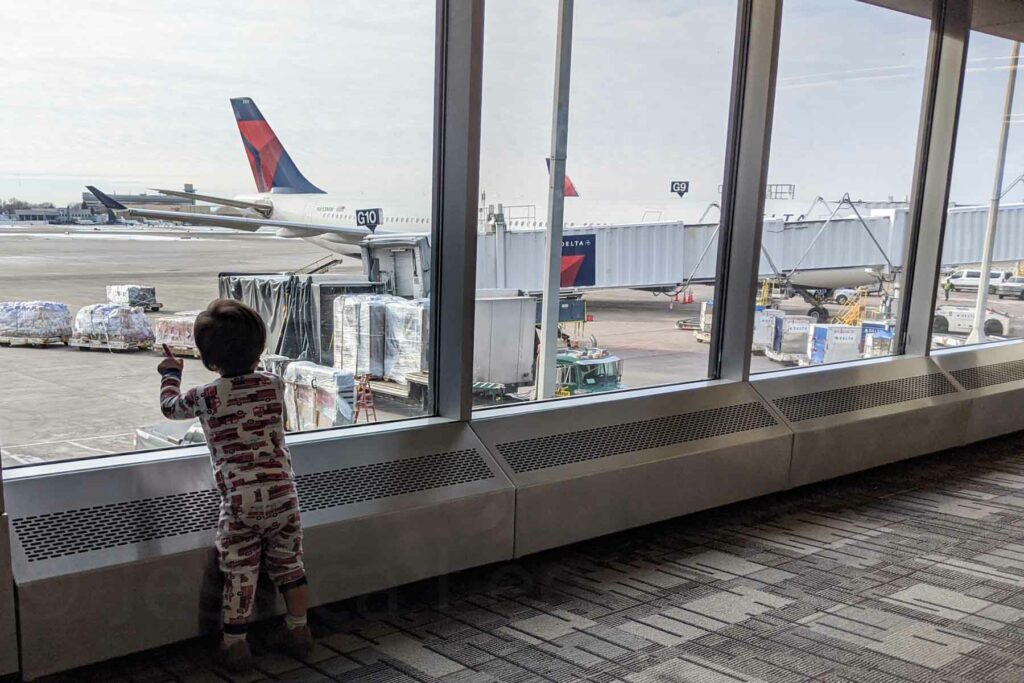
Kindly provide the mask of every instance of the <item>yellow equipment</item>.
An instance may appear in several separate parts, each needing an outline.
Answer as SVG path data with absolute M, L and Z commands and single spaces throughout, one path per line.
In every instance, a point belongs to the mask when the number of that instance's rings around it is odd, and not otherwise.
M 858 290 L 847 302 L 844 306 L 832 319 L 834 323 L 856 326 L 861 324 L 865 308 L 865 304 L 862 300 L 863 293 Z
M 766 307 L 770 305 L 772 301 L 772 296 L 774 288 L 773 280 L 765 279 L 761 283 L 761 290 L 758 297 L 758 304 L 763 307 Z

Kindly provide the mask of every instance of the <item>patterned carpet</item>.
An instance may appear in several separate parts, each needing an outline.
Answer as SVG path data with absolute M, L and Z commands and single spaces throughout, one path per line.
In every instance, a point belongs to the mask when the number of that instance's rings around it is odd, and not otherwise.
M 552 681 L 742 683 L 1024 682 L 1024 436 L 1013 436 L 544 553 L 518 562 L 487 567 L 315 610 L 313 626 L 319 642 L 314 656 L 303 662 L 261 651 L 255 634 L 258 671 L 233 679 L 210 664 L 211 640 L 196 640 L 46 680 L 205 681 L 347 681 L 367 683 L 467 683 Z

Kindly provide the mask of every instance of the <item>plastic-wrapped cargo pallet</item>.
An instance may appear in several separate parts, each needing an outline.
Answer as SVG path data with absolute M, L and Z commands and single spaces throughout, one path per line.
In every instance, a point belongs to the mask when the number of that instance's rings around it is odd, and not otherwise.
M 812 318 L 808 316 L 781 316 L 776 318 L 775 325 L 775 333 L 773 337 L 773 349 L 776 353 L 798 355 L 804 355 L 807 350 L 807 344 L 809 329 L 812 323 Z
M 13 344 L 30 340 L 34 343 L 58 343 L 67 340 L 72 331 L 72 321 L 70 312 L 66 304 L 47 301 L 0 302 L 0 341 Z
M 120 285 L 108 285 L 106 289 L 107 299 L 111 303 L 127 306 L 136 306 L 149 309 L 159 306 L 156 297 L 156 287 L 134 284 L 122 284 Z
M 153 325 L 155 344 L 158 348 L 164 344 L 179 352 L 195 352 L 196 348 L 193 333 L 195 321 L 200 311 L 184 311 L 168 316 L 164 316 L 156 319 Z
M 752 346 L 756 350 L 762 351 L 772 346 L 775 333 L 776 319 L 784 315 L 783 312 L 777 309 L 763 309 L 755 311 L 754 325 Z
M 426 373 L 428 369 L 429 327 L 429 299 L 418 299 L 410 301 L 393 301 L 386 304 L 385 345 L 384 376 L 402 385 L 408 384 L 408 375 L 412 373 Z
M 386 310 L 387 304 L 393 302 L 405 302 L 405 300 L 395 296 L 368 294 L 339 296 L 334 303 L 335 326 L 334 331 L 334 366 L 358 376 L 384 377 Z
M 869 357 L 891 356 L 892 350 L 893 335 L 891 331 L 883 330 L 874 330 L 864 334 L 863 351 L 864 356 Z
M 712 331 L 713 317 L 713 310 L 714 304 L 713 300 L 708 300 L 701 302 L 700 315 L 698 326 L 700 332 L 705 333 L 709 333 Z
M 75 318 L 71 343 L 76 346 L 121 349 L 138 349 L 150 347 L 155 339 L 147 318 L 141 308 L 121 306 L 117 304 L 104 303 L 85 306 L 79 310 Z
M 287 431 L 301 431 L 345 425 L 352 423 L 355 386 L 352 373 L 304 361 L 297 361 L 288 364 L 283 370 L 285 410 L 285 426 Z
M 264 354 L 261 358 L 261 366 L 266 371 L 283 378 L 284 371 L 288 365 L 296 361 L 285 356 L 274 354 Z
M 807 355 L 811 364 L 821 364 L 848 361 L 860 358 L 860 343 L 861 332 L 858 326 L 834 324 L 815 324 L 810 327 L 807 345 Z

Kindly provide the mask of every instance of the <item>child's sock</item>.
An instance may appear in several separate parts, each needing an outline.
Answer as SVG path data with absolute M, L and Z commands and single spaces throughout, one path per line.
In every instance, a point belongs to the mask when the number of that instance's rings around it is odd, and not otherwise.
M 246 640 L 246 632 L 236 633 L 223 632 L 222 648 L 226 649 L 239 642 L 242 642 Z
M 294 616 L 290 614 L 286 614 L 284 618 L 285 625 L 290 631 L 307 625 L 307 618 L 305 614 L 301 616 Z

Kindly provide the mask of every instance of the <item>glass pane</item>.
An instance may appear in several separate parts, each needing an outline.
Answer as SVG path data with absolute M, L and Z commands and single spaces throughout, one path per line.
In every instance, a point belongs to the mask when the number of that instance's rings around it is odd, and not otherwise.
M 0 442 L 4 467 L 204 442 L 194 420 L 169 421 L 160 413 L 158 365 L 162 341 L 184 358 L 183 389 L 217 378 L 197 357 L 192 327 L 196 312 L 223 295 L 255 306 L 270 330 L 261 366 L 283 378 L 282 410 L 290 432 L 349 425 L 356 419 L 384 422 L 428 413 L 427 327 L 433 123 L 435 8 L 431 2 L 362 2 L 206 7 L 197 14 L 160 1 L 126 8 L 102 3 L 78 7 L 72 21 L 56 3 L 14 3 L 5 8 L 5 22 L 21 29 L 5 37 L 0 82 L 12 96 L 1 109 L 0 214 L 0 371 L 5 391 L 0 400 Z M 117 201 L 108 212 L 86 184 Z M 359 405 L 361 376 L 372 405 Z M 370 249 L 359 243 L 379 226 Z
M 559 347 L 554 395 L 562 397 L 702 379 L 707 376 L 708 348 L 699 317 L 713 304 L 719 195 L 723 172 L 735 25 L 735 3 L 688 0 L 674 3 L 576 3 L 572 45 L 564 232 L 561 248 Z M 501 0 L 487 4 L 485 36 L 475 358 L 476 406 L 535 400 L 541 299 L 544 288 L 549 177 L 558 2 Z
M 1010 40 L 974 31 L 970 37 L 950 193 L 950 207 L 947 218 L 933 327 L 932 347 L 939 348 L 1024 336 L 1024 277 L 1024 238 L 1019 227 L 1023 204 L 1024 141 L 1019 134 L 1020 113 L 1024 96 L 1017 80 L 1009 122 L 1005 169 L 999 176 L 996 220 L 992 225 L 992 257 L 987 278 L 982 275 L 986 234 L 989 229 L 989 210 L 993 197 L 1012 46 Z M 989 283 L 987 289 L 980 286 L 986 278 Z
M 787 0 L 784 8 L 765 215 L 763 224 L 762 283 L 754 325 L 753 373 L 772 370 L 792 365 L 823 364 L 889 354 L 899 308 L 900 278 L 930 28 L 929 20 L 852 0 Z

